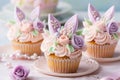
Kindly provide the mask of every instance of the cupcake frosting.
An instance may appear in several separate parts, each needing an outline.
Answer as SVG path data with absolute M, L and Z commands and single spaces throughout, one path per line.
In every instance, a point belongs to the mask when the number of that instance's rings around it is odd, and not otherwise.
M 90 4 L 88 6 L 88 12 L 89 20 L 86 19 L 83 23 L 84 26 L 83 33 L 85 37 L 85 41 L 88 42 L 93 42 L 93 41 L 97 44 L 101 45 L 108 44 L 113 44 L 117 42 L 118 40 L 118 34 L 117 36 L 118 30 L 118 26 L 117 22 L 116 22 L 112 19 L 114 12 L 114 6 L 113 6 L 107 10 L 105 14 L 102 16 L 101 16 L 97 10 Z
M 78 20 L 77 15 L 75 15 L 68 20 L 65 24 L 64 27 L 60 25 L 59 21 L 54 17 L 52 16 L 54 15 L 49 15 L 48 19 L 48 23 L 49 31 L 45 29 L 44 28 L 45 32 L 44 30 L 45 33 L 43 33 L 43 37 L 44 39 L 41 45 L 41 50 L 47 55 L 54 54 L 59 57 L 63 57 L 66 56 L 70 58 L 76 58 L 74 57 L 79 56 L 81 55 L 80 51 L 82 51 L 84 47 L 84 43 L 83 39 L 81 35 L 77 35 L 76 33 L 78 26 Z
M 11 24 L 10 28 L 7 35 L 9 39 L 9 40 L 13 41 L 24 42 L 33 42 L 31 43 L 37 42 L 43 39 L 42 36 L 42 34 L 41 34 L 43 31 L 44 23 L 38 20 L 39 19 L 35 17 L 31 17 L 33 18 L 31 19 L 25 19 L 25 14 L 18 8 L 16 8 L 15 17 L 17 21 L 13 24 Z M 38 7 L 34 10 L 32 10 L 36 12 L 37 9 L 38 11 L 39 7 Z M 34 21 L 33 19 L 34 18 Z

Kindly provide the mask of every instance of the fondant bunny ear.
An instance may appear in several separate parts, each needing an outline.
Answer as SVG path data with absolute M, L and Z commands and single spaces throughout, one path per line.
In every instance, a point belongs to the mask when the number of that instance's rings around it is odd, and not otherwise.
M 31 13 L 30 18 L 31 20 L 35 20 L 38 16 L 39 18 L 40 12 L 40 7 L 39 6 L 34 9 L 33 10 Z
M 105 13 L 103 17 L 107 20 L 113 19 L 112 18 L 114 15 L 114 8 L 116 7 L 113 6 L 109 8 Z
M 88 6 L 88 16 L 91 21 L 94 22 L 100 19 L 101 16 L 100 15 L 98 11 L 90 4 Z
M 78 15 L 75 15 L 73 16 L 66 22 L 64 27 L 66 30 L 67 34 L 74 33 L 75 33 L 78 27 Z
M 15 9 L 15 14 L 14 14 L 17 21 L 21 21 L 20 22 L 25 19 L 25 15 L 21 9 L 17 7 Z
M 50 13 L 48 16 L 48 25 L 50 33 L 53 34 L 57 32 L 59 32 L 59 30 L 61 26 L 60 22 L 52 15 Z

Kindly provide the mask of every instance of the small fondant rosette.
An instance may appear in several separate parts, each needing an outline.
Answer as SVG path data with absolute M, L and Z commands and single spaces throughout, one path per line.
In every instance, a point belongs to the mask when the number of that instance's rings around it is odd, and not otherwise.
M 49 15 L 48 18 L 48 23 L 49 31 L 45 29 L 44 30 L 45 33 L 43 33 L 43 37 L 44 39 L 41 45 L 41 49 L 44 53 L 47 60 L 48 67 L 49 67 L 51 71 L 61 73 L 69 73 L 76 72 L 78 68 L 82 54 L 82 52 L 84 49 L 84 41 L 82 36 L 81 35 L 77 35 L 76 33 L 78 28 L 78 20 L 77 15 L 75 15 L 68 20 L 63 27 L 60 23 L 53 15 Z
M 44 23 L 40 21 L 38 17 L 39 17 L 39 7 L 36 8 L 32 11 L 31 16 L 29 19 L 25 17 L 25 15 L 17 6 L 15 10 L 15 15 L 16 21 L 10 21 L 10 23 L 9 28 L 10 28 L 7 34 L 7 35 L 9 39 L 12 43 L 12 46 L 14 50 L 19 50 L 23 53 L 27 54 L 28 55 L 32 55 L 34 53 L 38 53 L 36 54 L 40 55 L 41 51 L 39 47 L 43 39 L 41 32 L 42 34 L 43 32 Z
M 98 58 L 106 58 L 113 57 L 116 45 L 118 41 L 118 26 L 117 21 L 116 23 L 113 19 L 114 11 L 114 6 L 113 6 L 107 10 L 105 14 L 102 16 L 101 17 L 99 13 L 90 3 L 88 6 L 88 14 L 89 20 L 85 19 L 85 21 L 83 23 L 84 27 L 83 32 L 84 37 L 85 35 L 85 40 L 87 47 L 87 52 L 90 56 Z

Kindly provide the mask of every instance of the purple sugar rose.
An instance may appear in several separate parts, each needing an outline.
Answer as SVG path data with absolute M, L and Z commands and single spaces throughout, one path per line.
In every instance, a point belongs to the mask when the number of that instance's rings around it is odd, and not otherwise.
M 44 25 L 43 21 L 42 23 L 38 18 L 33 22 L 33 28 L 39 31 L 39 32 L 43 32 Z
M 25 19 L 25 15 L 21 9 L 17 7 L 15 9 L 15 14 L 14 14 L 17 21 L 21 21 L 20 22 Z
M 58 33 L 61 26 L 60 22 L 52 15 L 50 13 L 48 16 L 48 22 L 49 30 L 51 34 Z
M 112 22 L 108 24 L 107 29 L 107 30 L 110 34 L 115 33 L 118 31 L 118 24 L 116 22 Z
M 90 4 L 88 6 L 88 13 L 89 19 L 93 22 L 94 22 L 100 19 L 101 17 L 98 11 Z
M 40 7 L 39 6 L 34 9 L 33 10 L 31 13 L 30 18 L 32 21 L 39 17 L 40 13 Z
M 103 17 L 107 20 L 113 19 L 112 18 L 114 15 L 114 6 L 113 6 L 109 8 L 105 13 Z
M 67 33 L 67 34 L 71 34 L 75 33 L 78 27 L 78 15 L 76 15 L 72 16 L 65 24 L 64 27 Z M 64 29 L 63 28 L 63 30 L 64 30 Z
M 78 49 L 83 47 L 84 45 L 84 41 L 82 37 L 83 36 L 79 36 L 74 34 L 72 37 L 71 43 L 74 48 Z
M 20 66 L 16 66 L 13 70 L 11 76 L 12 80 L 25 80 L 27 77 L 30 71 L 30 70 L 23 66 L 19 65 Z

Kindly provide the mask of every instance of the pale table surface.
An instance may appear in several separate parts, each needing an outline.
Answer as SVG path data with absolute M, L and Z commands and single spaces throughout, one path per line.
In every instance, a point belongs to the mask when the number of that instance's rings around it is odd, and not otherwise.
M 29 80 L 54 80 L 52 79 L 57 80 L 100 80 L 96 78 L 100 78 L 106 76 L 110 74 L 114 74 L 115 73 L 120 72 L 120 61 L 107 63 L 100 63 L 100 65 L 101 65 L 99 70 L 97 72 L 93 73 L 90 75 L 85 76 L 81 77 L 71 78 L 66 78 L 54 77 L 45 75 L 38 72 L 32 67 L 33 63 L 32 61 L 26 61 L 28 62 L 24 61 L 15 61 L 14 60 L 13 65 L 20 64 L 24 65 L 29 67 L 31 71 L 29 76 Z M 5 65 L 5 63 L 0 62 L 0 80 L 10 80 L 9 73 L 10 73 L 10 69 L 8 69 Z M 5 25 L 1 24 L 0 25 L 0 34 L 3 34 L 1 35 L 0 36 L 0 45 L 4 45 L 9 43 L 9 42 L 6 37 L 7 28 L 3 26 Z M 81 17 L 86 16 L 87 16 L 87 13 L 85 12 L 78 12 L 78 13 Z M 120 18 L 120 14 L 118 11 L 115 15 L 115 17 L 119 22 Z M 1 51 L 1 47 L 0 49 Z

